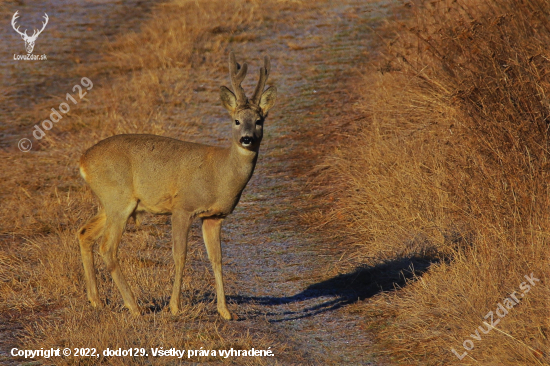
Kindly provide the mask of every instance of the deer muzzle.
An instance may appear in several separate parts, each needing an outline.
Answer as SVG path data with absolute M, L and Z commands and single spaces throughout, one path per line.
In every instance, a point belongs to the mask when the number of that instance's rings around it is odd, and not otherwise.
M 253 144 L 254 140 L 254 138 L 250 136 L 244 136 L 240 138 L 240 142 L 242 146 L 247 147 L 251 146 Z

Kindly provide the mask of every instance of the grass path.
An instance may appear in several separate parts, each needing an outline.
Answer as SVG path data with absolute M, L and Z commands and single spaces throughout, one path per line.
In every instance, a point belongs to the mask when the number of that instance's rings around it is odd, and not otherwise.
M 301 20 L 295 23 L 271 23 L 256 40 L 236 49 L 239 54 L 248 55 L 264 49 L 275 59 L 273 67 L 277 86 L 281 97 L 267 123 L 268 134 L 263 143 L 258 167 L 234 215 L 228 219 L 228 228 L 231 233 L 225 242 L 224 251 L 229 270 L 235 273 L 235 282 L 231 284 L 230 294 L 240 294 L 233 299 L 238 304 L 246 303 L 253 305 L 243 320 L 251 323 L 262 317 L 292 342 L 296 343 L 307 359 L 317 364 L 374 364 L 374 356 L 369 353 L 370 341 L 366 335 L 363 317 L 343 309 L 358 300 L 367 284 L 349 274 L 340 276 L 334 266 L 342 250 L 337 247 L 337 238 L 327 238 L 326 233 L 307 230 L 300 217 L 319 204 L 307 184 L 307 173 L 315 170 L 323 153 L 334 144 L 334 134 L 346 120 L 353 118 L 352 104 L 355 98 L 349 87 L 351 79 L 358 76 L 360 60 L 373 51 L 371 29 L 383 14 L 384 9 L 381 3 L 368 4 L 352 1 L 344 3 L 328 3 L 305 10 L 303 15 L 288 13 L 283 16 Z

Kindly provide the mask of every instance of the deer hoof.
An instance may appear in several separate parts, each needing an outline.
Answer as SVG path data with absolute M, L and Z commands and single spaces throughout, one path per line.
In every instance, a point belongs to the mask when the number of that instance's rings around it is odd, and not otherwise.
M 170 309 L 172 315 L 177 315 L 179 311 L 180 310 L 178 305 L 177 302 L 171 300 L 169 305 L 169 309 Z
M 97 308 L 101 308 L 103 307 L 103 303 L 98 299 L 100 298 L 89 298 L 90 304 L 91 302 L 92 307 Z
M 218 311 L 222 318 L 226 320 L 237 320 L 238 318 L 239 317 L 233 314 L 232 314 L 226 309 L 221 310 L 219 309 Z
M 141 309 L 139 307 L 135 306 L 131 306 L 131 307 L 127 305 L 126 306 L 130 312 L 133 316 L 138 317 L 142 315 Z

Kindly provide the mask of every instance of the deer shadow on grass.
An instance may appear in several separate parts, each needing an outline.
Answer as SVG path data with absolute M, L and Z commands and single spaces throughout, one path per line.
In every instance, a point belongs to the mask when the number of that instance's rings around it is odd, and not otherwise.
M 382 292 L 392 291 L 406 285 L 407 281 L 414 280 L 415 276 L 420 276 L 427 271 L 431 265 L 440 261 L 436 259 L 417 256 L 413 256 L 393 260 L 373 266 L 361 266 L 349 273 L 341 274 L 329 279 L 311 285 L 299 293 L 291 296 L 277 297 L 265 296 L 261 297 L 247 296 L 227 296 L 231 301 L 238 304 L 254 304 L 266 306 L 274 306 L 304 303 L 303 307 L 298 306 L 298 310 L 273 311 L 250 314 L 244 317 L 249 319 L 258 316 L 268 316 L 270 323 L 281 322 L 311 317 L 319 314 L 336 310 L 340 308 L 372 297 Z M 315 302 L 315 305 L 307 305 L 308 302 Z

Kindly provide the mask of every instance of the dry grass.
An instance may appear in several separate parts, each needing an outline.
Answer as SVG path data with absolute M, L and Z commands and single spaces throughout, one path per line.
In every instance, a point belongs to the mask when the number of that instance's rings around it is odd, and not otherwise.
M 291 6 L 284 2 L 226 1 L 191 1 L 177 0 L 159 5 L 139 33 L 130 33 L 105 46 L 106 58 L 100 63 L 81 66 L 67 72 L 87 76 L 96 83 L 82 102 L 39 142 L 35 141 L 32 154 L 1 152 L 2 167 L 0 273 L 0 319 L 26 325 L 18 346 L 27 349 L 57 347 L 95 347 L 99 349 L 170 347 L 185 349 L 241 349 L 278 347 L 283 363 L 287 349 L 265 323 L 262 327 L 238 322 L 223 322 L 217 317 L 212 289 L 213 280 L 201 239 L 195 233 L 190 239 L 190 250 L 184 283 L 185 291 L 181 316 L 174 317 L 165 310 L 173 276 L 173 265 L 168 223 L 164 217 L 149 219 L 144 230 L 134 231 L 131 225 L 121 244 L 120 257 L 122 267 L 141 305 L 150 311 L 143 318 L 133 319 L 122 309 L 120 296 L 109 275 L 101 265 L 99 272 L 100 291 L 107 300 L 107 311 L 93 311 L 86 300 L 78 245 L 74 236 L 75 230 L 97 210 L 97 202 L 78 176 L 76 163 L 81 153 L 94 142 L 117 133 L 152 133 L 192 140 L 198 136 L 204 137 L 204 128 L 201 123 L 204 118 L 227 119 L 220 108 L 205 104 L 200 115 L 188 115 L 184 128 L 180 122 L 181 112 L 188 104 L 199 103 L 197 92 L 216 89 L 227 82 L 226 56 L 232 44 L 253 40 L 254 29 L 279 10 Z M 59 104 L 66 91 L 61 90 L 59 98 L 44 101 L 20 117 L 19 128 L 30 131 L 35 122 L 44 118 L 44 111 Z M 152 359 L 145 357 L 132 360 L 137 364 L 173 364 L 175 359 L 169 357 Z M 128 364 L 127 358 L 85 359 L 86 363 Z M 209 85 L 196 85 L 191 75 L 210 75 Z M 85 362 L 76 358 L 59 358 L 57 364 Z M 243 364 L 264 364 L 262 357 L 239 361 Z M 218 357 L 200 361 L 222 360 Z
M 369 265 L 414 257 L 428 258 L 436 263 L 422 276 L 394 294 L 384 294 L 364 304 L 350 306 L 351 310 L 363 312 L 384 354 L 396 364 L 449 364 L 457 361 L 450 348 L 463 352 L 462 344 L 482 324 L 484 316 L 524 281 L 523 275 L 532 273 L 542 281 L 487 335 L 482 334 L 462 364 L 548 364 L 548 301 L 548 168 L 547 133 L 550 31 L 545 20 L 550 8 L 543 0 L 520 2 L 463 0 L 414 4 L 409 20 L 388 24 L 385 60 L 371 67 L 355 92 L 364 96 L 353 113 L 344 113 L 354 129 L 328 161 L 334 211 L 322 221 L 343 221 L 343 232 L 325 233 L 327 238 L 345 237 L 357 244 L 356 256 Z M 173 278 L 169 226 L 163 217 L 146 220 L 145 229 L 136 231 L 130 226 L 121 243 L 120 257 L 125 274 L 147 315 L 135 320 L 122 309 L 120 295 L 102 265 L 99 270 L 100 292 L 108 307 L 103 311 L 92 310 L 86 299 L 79 253 L 74 231 L 96 211 L 97 203 L 78 176 L 76 163 L 81 153 L 94 142 L 113 134 L 129 132 L 153 133 L 190 140 L 223 135 L 206 133 L 203 118 L 225 120 L 222 110 L 211 105 L 189 109 L 205 101 L 200 92 L 214 90 L 227 82 L 226 55 L 232 44 L 255 41 L 255 30 L 283 9 L 299 8 L 301 4 L 272 1 L 174 1 L 159 5 L 139 33 L 131 33 L 103 47 L 107 55 L 101 62 L 68 70 L 76 79 L 86 74 L 96 84 L 85 99 L 28 154 L 1 152 L 2 182 L 0 213 L 0 322 L 9 320 L 25 326 L 17 345 L 26 349 L 56 347 L 138 348 L 163 347 L 218 349 L 277 348 L 281 364 L 302 363 L 301 353 L 288 349 L 288 340 L 280 340 L 268 322 L 222 322 L 218 317 L 211 289 L 213 280 L 197 230 L 193 232 L 185 277 L 182 316 L 172 317 L 166 308 Z M 18 115 L 19 129 L 29 130 L 50 108 L 61 102 L 61 97 L 41 102 L 28 112 Z M 56 363 L 129 363 L 128 358 L 91 359 L 59 358 Z M 175 363 L 173 358 L 134 358 L 132 364 Z M 287 47 L 295 52 L 315 45 L 288 40 Z M 313 156 L 318 140 L 304 142 Z M 263 358 L 226 362 L 267 363 Z M 336 125 L 341 115 L 334 113 L 330 122 Z M 247 306 L 239 305 L 239 312 L 248 312 Z
M 328 220 L 343 220 L 343 233 L 356 244 L 364 262 L 371 264 L 416 256 L 428 257 L 435 262 L 424 275 L 394 294 L 385 294 L 362 307 L 368 321 L 380 320 L 374 327 L 381 352 L 399 364 L 440 365 L 458 362 L 451 348 L 462 354 L 464 340 L 473 339 L 474 347 L 460 364 L 509 365 L 541 365 L 550 363 L 549 338 L 549 208 L 550 198 L 548 144 L 550 73 L 550 29 L 547 22 L 550 6 L 546 1 L 466 1 L 409 2 L 409 19 L 390 23 L 384 35 L 386 42 L 383 61 L 371 67 L 356 91 L 364 96 L 358 107 L 365 118 L 355 126 L 358 132 L 342 140 L 341 147 L 327 162 L 334 168 L 328 170 L 338 202 Z M 484 322 L 484 316 L 525 281 L 524 275 L 532 273 L 541 280 L 500 323 L 497 329 L 475 341 L 470 335 Z

